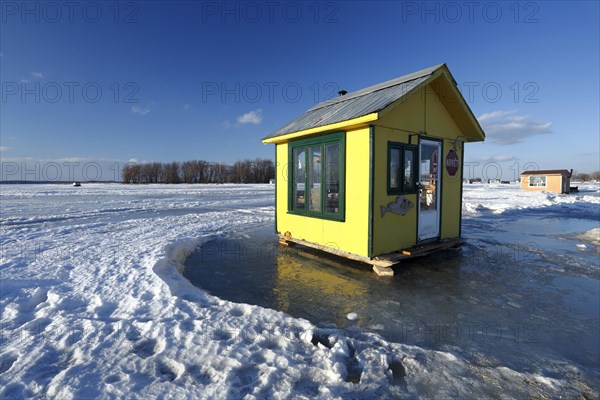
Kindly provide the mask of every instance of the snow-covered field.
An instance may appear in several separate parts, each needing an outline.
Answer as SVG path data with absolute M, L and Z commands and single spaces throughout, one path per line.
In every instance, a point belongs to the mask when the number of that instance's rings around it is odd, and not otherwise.
M 526 209 L 538 209 L 548 207 L 559 207 L 565 211 L 573 211 L 589 216 L 599 216 L 600 212 L 599 184 L 577 184 L 581 192 L 575 192 L 568 195 L 561 195 L 550 192 L 521 191 L 517 182 L 509 185 L 493 184 L 464 184 L 464 191 L 463 217 L 474 217 L 488 213 L 501 214 L 512 211 Z
M 0 397 L 5 398 L 224 398 L 489 398 L 598 397 L 598 383 L 577 380 L 577 365 L 565 365 L 562 374 L 547 375 L 543 370 L 525 373 L 502 366 L 475 365 L 458 354 L 387 341 L 375 332 L 357 330 L 346 336 L 335 330 L 317 329 L 310 323 L 270 309 L 224 301 L 191 285 L 180 273 L 186 257 L 201 243 L 217 235 L 273 223 L 273 185 L 177 185 L 130 186 L 117 184 L 84 184 L 80 189 L 64 185 L 2 185 L 1 190 L 0 330 Z M 464 215 L 469 221 L 489 215 L 502 215 L 521 208 L 561 210 L 573 215 L 599 216 L 600 206 L 597 186 L 580 187 L 583 193 L 566 196 L 521 191 L 516 186 L 465 185 Z M 592 247 L 596 232 L 589 233 L 581 239 Z M 359 382 L 348 370 L 361 369 Z

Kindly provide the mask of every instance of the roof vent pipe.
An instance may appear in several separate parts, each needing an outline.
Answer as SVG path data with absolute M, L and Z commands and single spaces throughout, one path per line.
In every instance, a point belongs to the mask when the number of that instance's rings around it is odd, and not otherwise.
M 346 90 L 342 90 L 338 91 L 339 96 L 343 96 L 348 93 Z

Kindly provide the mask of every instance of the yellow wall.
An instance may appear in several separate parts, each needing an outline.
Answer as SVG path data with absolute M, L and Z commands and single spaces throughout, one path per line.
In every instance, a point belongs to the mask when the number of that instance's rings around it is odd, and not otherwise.
M 429 85 L 409 96 L 401 98 L 398 102 L 398 107 L 387 113 L 382 113 L 381 119 L 373 124 L 414 132 L 422 131 L 434 138 L 441 138 L 454 139 L 462 134 L 460 130 L 433 89 Z M 423 136 L 424 140 L 428 137 Z
M 521 189 L 525 190 L 534 191 L 551 191 L 560 194 L 562 193 L 562 175 L 546 175 L 546 187 L 541 187 L 537 186 L 531 187 L 529 185 L 529 179 L 530 175 L 523 175 L 521 179 Z
M 340 222 L 290 214 L 288 212 L 288 178 L 287 174 L 288 150 L 287 143 L 277 144 L 277 177 L 276 181 L 277 203 L 277 229 L 279 233 L 291 232 L 293 238 L 299 239 L 351 253 L 363 256 L 368 256 L 369 167 L 369 127 L 364 127 L 346 131 L 345 168 L 345 222 Z
M 389 141 L 408 143 L 408 134 L 381 127 L 375 126 L 375 152 L 373 222 L 373 255 L 384 254 L 414 245 L 417 237 L 417 194 L 403 195 L 414 204 L 413 208 L 403 216 L 388 212 L 382 218 L 381 213 L 381 206 L 385 206 L 396 199 L 397 195 L 387 195 L 387 147 Z M 413 143 L 417 144 L 417 138 L 413 136 Z
M 452 177 L 447 174 L 445 162 L 448 151 L 454 148 L 451 140 L 461 136 L 459 128 L 433 90 L 427 87 L 399 103 L 399 107 L 388 113 L 375 123 L 375 152 L 374 212 L 373 255 L 384 254 L 414 245 L 417 240 L 417 195 L 405 195 L 415 206 L 404 216 L 388 213 L 381 217 L 380 206 L 393 201 L 397 196 L 387 196 L 387 141 L 394 141 L 409 143 L 409 132 L 428 132 L 420 139 L 443 139 L 440 167 L 442 172 L 441 215 L 441 223 L 440 234 L 442 239 L 458 237 L 460 233 L 461 189 L 462 171 L 458 171 L 456 175 Z M 462 143 L 457 143 L 455 151 L 461 161 L 463 156 Z M 417 136 L 413 136 L 411 144 L 417 144 Z
M 461 195 L 461 184 L 463 176 L 463 171 L 459 168 L 458 172 L 453 176 L 449 175 L 446 169 L 446 157 L 449 151 L 454 149 L 458 156 L 460 165 L 462 165 L 463 156 L 462 143 L 457 143 L 455 150 L 452 141 L 445 139 L 443 144 L 441 161 L 442 175 L 442 213 L 441 238 L 457 238 L 460 234 L 460 228 L 462 208 Z

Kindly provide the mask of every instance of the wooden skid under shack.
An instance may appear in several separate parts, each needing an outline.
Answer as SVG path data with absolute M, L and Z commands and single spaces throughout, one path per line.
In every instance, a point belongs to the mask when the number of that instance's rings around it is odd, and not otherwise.
M 455 250 L 460 248 L 464 243 L 459 239 L 446 239 L 419 245 L 404 249 L 400 251 L 382 255 L 372 258 L 361 256 L 299 239 L 293 238 L 288 236 L 280 235 L 279 243 L 286 246 L 297 244 L 329 253 L 341 257 L 369 264 L 373 266 L 373 271 L 380 276 L 393 276 L 394 274 L 392 267 L 398 264 L 403 260 L 427 255 L 442 250 L 452 249 Z

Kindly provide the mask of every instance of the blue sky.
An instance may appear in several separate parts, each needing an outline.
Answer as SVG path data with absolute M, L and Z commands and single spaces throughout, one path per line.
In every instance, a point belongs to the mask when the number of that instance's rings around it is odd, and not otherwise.
M 296 117 L 317 102 L 333 96 L 341 88 L 352 91 L 440 63 L 447 63 L 470 105 L 486 131 L 486 143 L 467 145 L 466 161 L 478 177 L 490 162 L 501 166 L 504 178 L 512 178 L 516 171 L 532 165 L 542 168 L 574 168 L 580 171 L 599 170 L 599 82 L 600 14 L 598 2 L 356 2 L 194 2 L 190 1 L 76 2 L 1 2 L 0 77 L 2 84 L 0 127 L 3 180 L 21 160 L 45 162 L 97 162 L 104 168 L 111 163 L 200 159 L 229 162 L 244 158 L 273 157 L 273 147 L 261 144 L 260 139 Z

